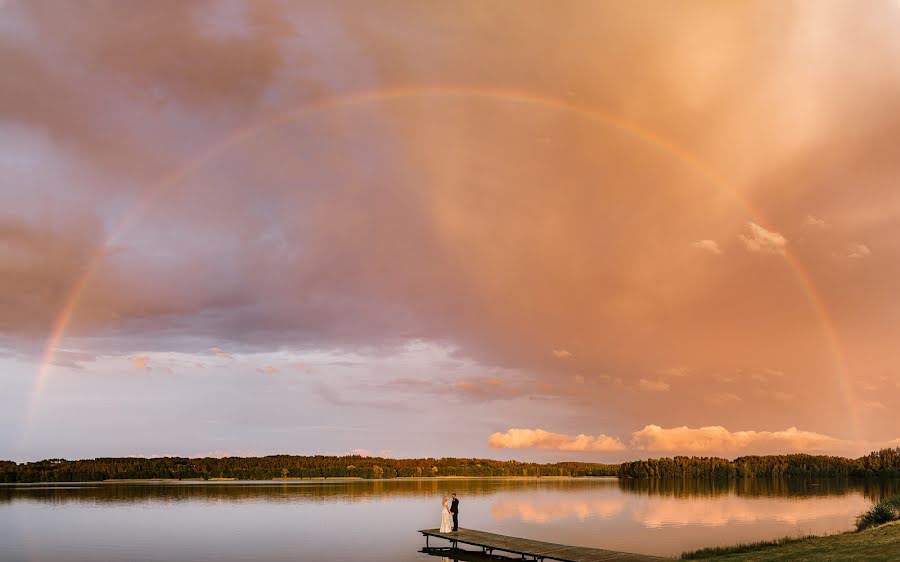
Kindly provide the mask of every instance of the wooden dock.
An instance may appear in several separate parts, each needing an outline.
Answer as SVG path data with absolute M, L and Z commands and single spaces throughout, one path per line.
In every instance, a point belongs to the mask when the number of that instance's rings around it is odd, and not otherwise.
M 481 548 L 485 554 L 492 555 L 494 550 L 521 556 L 523 560 L 528 559 L 539 561 L 546 560 L 565 562 L 604 562 L 608 561 L 625 562 L 644 562 L 666 560 L 658 557 L 600 549 L 558 544 L 532 540 L 461 528 L 458 532 L 442 533 L 437 529 L 428 529 L 419 531 L 426 539 L 426 549 L 429 548 L 429 539 L 433 537 L 450 541 L 452 550 L 458 548 L 458 543 Z

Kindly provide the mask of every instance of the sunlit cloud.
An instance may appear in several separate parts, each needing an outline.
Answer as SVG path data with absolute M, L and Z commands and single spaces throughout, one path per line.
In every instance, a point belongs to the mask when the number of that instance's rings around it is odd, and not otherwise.
M 722 254 L 723 252 L 716 241 L 708 239 L 704 239 L 695 242 L 691 245 L 695 248 L 706 251 L 710 253 L 717 254 Z
M 670 385 L 668 382 L 660 380 L 650 380 L 642 378 L 638 380 L 638 388 L 642 390 L 653 392 L 665 392 L 670 390 Z
M 812 432 L 799 430 L 794 427 L 781 431 L 740 431 L 732 432 L 721 426 L 711 426 L 696 428 L 683 427 L 665 428 L 655 425 L 648 425 L 643 429 L 633 433 L 631 444 L 635 449 L 653 452 L 680 452 L 713 453 L 738 452 L 750 449 L 764 449 L 772 451 L 826 451 L 846 443 L 830 436 Z
M 887 410 L 887 406 L 883 402 L 874 400 L 862 401 L 861 405 L 865 411 L 866 410 L 873 411 L 871 410 L 880 411 Z
M 747 249 L 752 252 L 785 255 L 786 251 L 787 241 L 785 237 L 776 232 L 768 230 L 754 222 L 748 222 L 749 233 L 739 235 L 739 238 L 744 244 Z
M 568 358 L 572 356 L 572 353 L 567 350 L 563 349 L 559 350 L 553 350 L 553 354 L 556 358 L 561 359 Z
M 835 253 L 836 257 L 848 259 L 862 259 L 871 256 L 871 250 L 866 244 L 858 243 L 849 243 L 842 252 Z
M 804 226 L 809 227 L 822 228 L 826 228 L 827 224 L 825 220 L 810 214 L 806 216 L 806 217 L 803 223 Z
M 133 367 L 138 370 L 149 370 L 150 357 L 146 355 L 135 355 L 130 358 L 133 363 Z
M 256 370 L 258 373 L 265 374 L 273 374 L 279 372 L 279 369 L 271 365 L 266 365 L 261 367 L 257 367 Z
M 750 376 L 751 379 L 755 381 L 765 383 L 770 381 L 773 377 L 777 378 L 784 377 L 784 372 L 777 369 L 765 368 L 760 371 L 752 373 Z
M 625 446 L 619 439 L 602 434 L 595 436 L 580 434 L 575 436 L 548 432 L 541 429 L 512 428 L 504 432 L 496 432 L 489 437 L 488 444 L 492 449 L 515 449 L 536 448 L 563 451 L 608 452 L 625 450 Z
M 691 371 L 689 367 L 683 365 L 681 366 L 671 367 L 664 369 L 660 372 L 661 375 L 671 377 L 681 377 L 688 376 Z
M 233 356 L 229 353 L 225 351 L 219 347 L 215 346 L 209 348 L 208 351 L 212 354 L 222 358 L 229 359 L 233 359 Z
M 707 395 L 706 401 L 712 404 L 721 405 L 732 404 L 743 400 L 736 394 L 728 392 L 718 392 Z

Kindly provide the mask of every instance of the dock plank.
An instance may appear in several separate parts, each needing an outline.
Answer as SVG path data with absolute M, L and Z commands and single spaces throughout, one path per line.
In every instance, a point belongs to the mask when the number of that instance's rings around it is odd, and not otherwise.
M 418 531 L 425 537 L 433 537 L 467 545 L 531 557 L 540 560 L 552 560 L 562 562 L 644 562 L 666 560 L 663 558 L 640 554 L 553 543 L 503 535 L 483 531 L 461 528 L 458 532 L 442 533 L 437 529 L 427 529 Z

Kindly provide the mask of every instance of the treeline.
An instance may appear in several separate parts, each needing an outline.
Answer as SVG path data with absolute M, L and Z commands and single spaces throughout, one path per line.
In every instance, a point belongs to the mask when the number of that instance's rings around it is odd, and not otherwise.
M 765 477 L 773 478 L 812 477 L 900 477 L 900 447 L 892 449 L 882 449 L 856 459 L 831 456 L 822 456 L 803 454 L 752 456 L 739 457 L 732 461 L 715 457 L 694 457 L 678 456 L 674 458 L 650 459 L 621 463 L 617 475 L 621 478 L 674 478 L 697 479 L 721 479 Z
M 276 455 L 263 457 L 190 458 L 173 457 L 155 458 L 101 458 L 82 460 L 51 459 L 27 463 L 0 461 L 0 483 L 97 481 L 115 479 L 216 479 L 265 480 L 279 478 L 348 478 L 385 479 L 409 477 L 444 477 L 448 476 L 487 477 L 615 476 L 619 465 L 609 464 L 570 462 L 543 464 L 483 459 L 453 458 L 394 459 L 358 456 L 304 456 Z

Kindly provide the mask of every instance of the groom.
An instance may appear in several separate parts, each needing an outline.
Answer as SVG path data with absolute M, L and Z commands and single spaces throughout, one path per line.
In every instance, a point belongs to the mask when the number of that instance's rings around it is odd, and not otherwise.
M 458 523 L 459 501 L 457 498 L 455 493 L 451 493 L 452 499 L 450 510 L 452 515 L 453 523 L 452 532 L 458 532 Z

